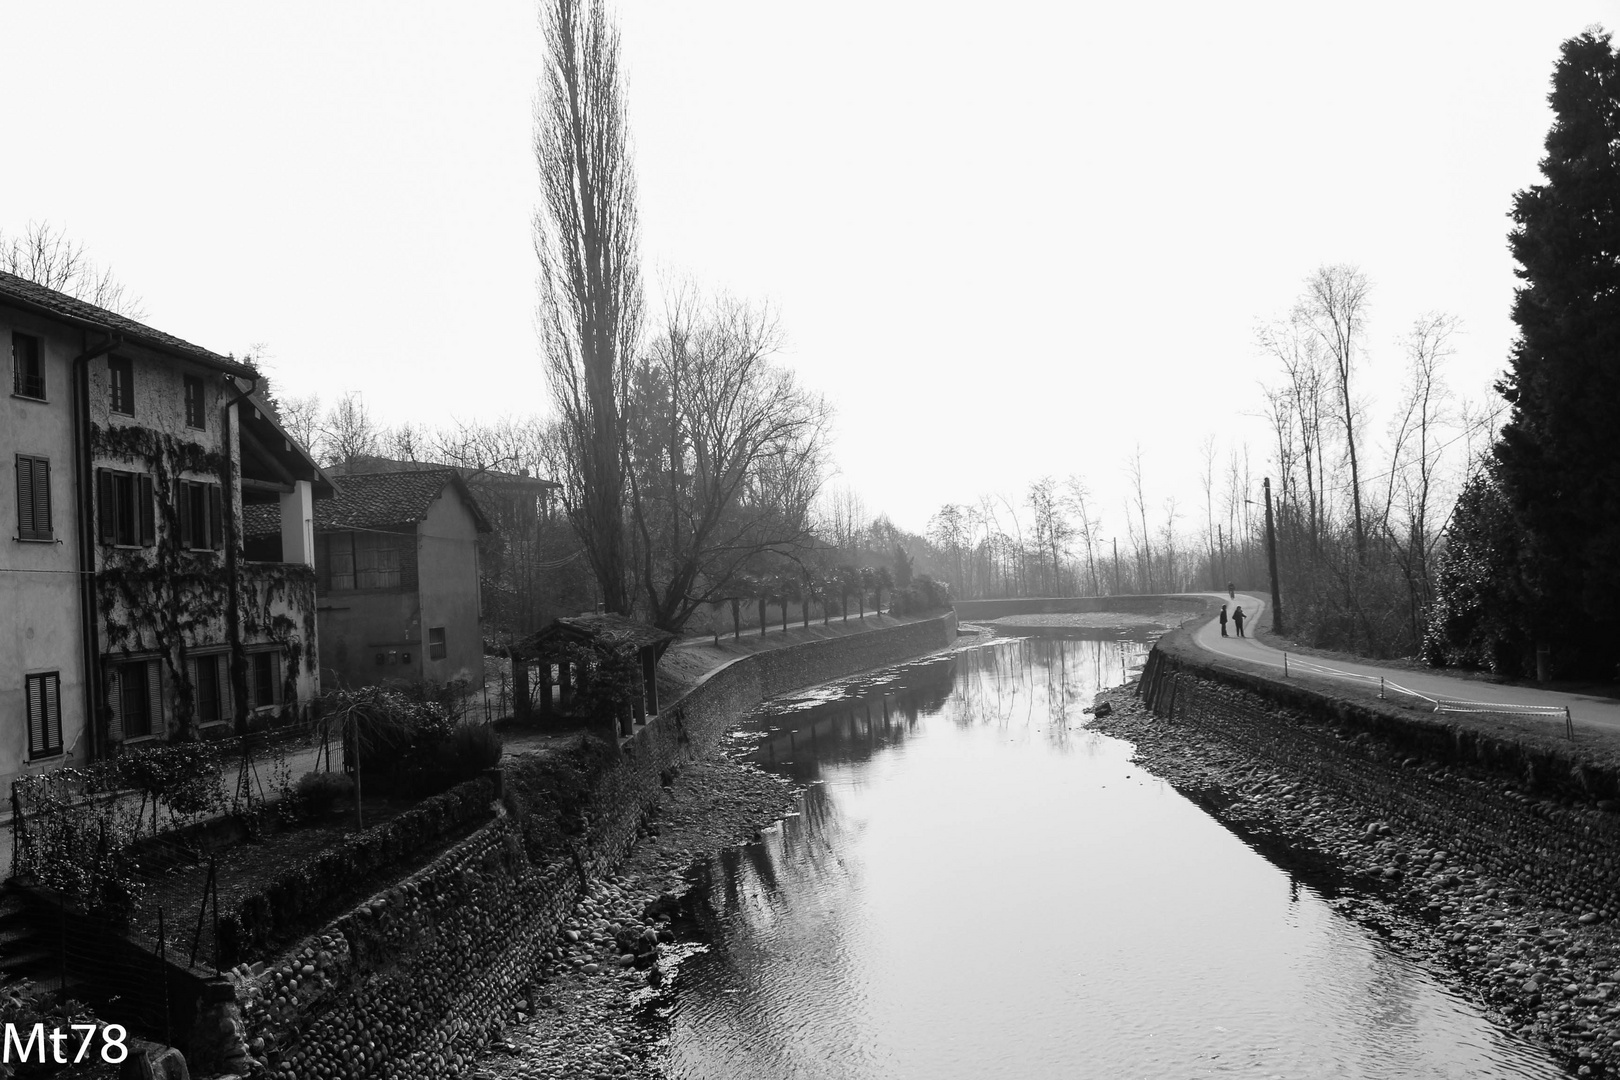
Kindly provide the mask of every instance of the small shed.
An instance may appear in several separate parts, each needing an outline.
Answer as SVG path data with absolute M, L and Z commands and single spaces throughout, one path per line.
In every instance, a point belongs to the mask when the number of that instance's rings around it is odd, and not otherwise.
M 618 614 L 590 614 L 555 619 L 553 623 L 511 647 L 514 683 L 514 717 L 520 721 L 531 720 L 535 706 L 543 720 L 569 710 L 576 689 L 585 673 L 579 671 L 578 646 L 620 653 L 634 653 L 641 673 L 641 693 L 632 700 L 632 715 L 617 717 L 621 736 L 631 733 L 632 724 L 640 724 L 659 711 L 656 677 L 656 663 L 675 635 Z

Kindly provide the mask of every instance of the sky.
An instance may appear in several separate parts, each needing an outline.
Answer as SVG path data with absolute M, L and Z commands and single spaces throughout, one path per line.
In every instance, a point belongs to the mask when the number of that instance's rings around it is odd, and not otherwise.
M 1354 263 L 1374 285 L 1359 391 L 1369 404 L 1371 459 L 1404 374 L 1400 338 L 1422 312 L 1450 312 L 1462 321 L 1448 379 L 1459 394 L 1483 400 L 1509 358 L 1514 265 L 1506 246 L 1512 193 L 1533 183 L 1551 115 L 1545 100 L 1560 42 L 1596 22 L 1620 30 L 1620 0 L 1319 4 L 848 2 L 795 6 L 731 0 L 619 0 L 650 309 L 663 275 L 772 305 L 786 337 L 780 360 L 836 407 L 833 481 L 917 532 L 941 505 L 998 494 L 1015 504 L 1036 477 L 1082 475 L 1101 507 L 1103 536 L 1124 530 L 1125 463 L 1139 445 L 1150 509 L 1175 497 L 1187 528 L 1202 522 L 1202 444 L 1214 435 L 1222 457 L 1247 445 L 1256 485 L 1271 443 L 1259 387 L 1278 373 L 1254 343 L 1256 322 L 1286 313 L 1316 266 Z M 43 220 L 67 231 L 142 298 L 147 323 L 222 353 L 263 348 L 283 395 L 360 393 L 381 421 L 432 426 L 548 411 L 535 318 L 533 113 L 542 51 L 533 2 L 30 3 L 0 0 L 0 230 Z

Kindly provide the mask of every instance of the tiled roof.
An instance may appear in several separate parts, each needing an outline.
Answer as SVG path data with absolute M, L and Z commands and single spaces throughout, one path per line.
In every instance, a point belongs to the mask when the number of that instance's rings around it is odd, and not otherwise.
M 316 532 L 361 528 L 374 528 L 415 523 L 423 519 L 446 485 L 458 480 L 454 470 L 444 469 L 432 471 L 409 471 L 342 476 L 338 482 L 339 489 L 333 498 L 317 501 L 314 506 Z
M 513 647 L 515 654 L 532 658 L 543 658 L 556 652 L 555 647 L 561 640 L 594 641 L 613 648 L 633 648 L 656 647 L 672 639 L 674 635 L 650 625 L 637 622 L 621 615 L 609 613 L 588 613 L 577 616 L 560 618 Z
M 15 275 L 0 271 L 0 302 L 7 302 L 75 324 L 122 336 L 129 342 L 146 346 L 168 354 L 197 361 L 225 372 L 247 378 L 255 373 L 246 365 L 123 316 Z

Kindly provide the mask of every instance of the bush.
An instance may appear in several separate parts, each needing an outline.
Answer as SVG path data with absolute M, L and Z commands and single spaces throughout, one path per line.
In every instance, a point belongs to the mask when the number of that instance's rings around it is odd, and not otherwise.
M 458 727 L 443 746 L 443 757 L 456 781 L 471 779 L 498 765 L 503 753 L 502 741 L 490 726 L 480 724 L 471 724 Z
M 296 796 L 303 812 L 310 817 L 330 816 L 353 801 L 355 786 L 353 780 L 343 773 L 321 772 L 310 772 L 301 777 L 296 786 Z
M 890 605 L 890 613 L 894 615 L 917 614 L 947 608 L 950 603 L 950 591 L 947 583 L 933 579 L 930 575 L 920 574 L 915 577 L 909 586 L 893 589 Z

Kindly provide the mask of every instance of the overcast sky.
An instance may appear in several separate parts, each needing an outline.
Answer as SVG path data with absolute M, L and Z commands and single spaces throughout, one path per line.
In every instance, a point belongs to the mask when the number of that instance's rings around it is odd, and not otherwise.
M 940 504 L 1002 491 L 1015 500 L 1034 476 L 1083 473 L 1101 497 L 1105 533 L 1122 528 L 1123 460 L 1141 443 L 1150 505 L 1177 496 L 1188 528 L 1202 521 L 1199 444 L 1250 445 L 1257 478 L 1270 445 L 1257 386 L 1275 372 L 1252 343 L 1255 320 L 1285 312 L 1316 265 L 1359 264 L 1375 285 L 1363 392 L 1375 402 L 1395 398 L 1403 370 L 1397 340 L 1421 311 L 1448 311 L 1463 321 L 1451 382 L 1481 399 L 1508 357 L 1513 264 L 1505 244 L 1512 192 L 1532 183 L 1551 116 L 1545 100 L 1559 43 L 1594 22 L 1620 28 L 1620 2 L 1272 4 L 913 3 L 837 0 L 793 6 L 746 0 L 627 0 L 616 5 L 624 39 L 646 261 L 779 308 L 790 365 L 836 404 L 839 481 L 917 531 Z M 273 4 L 0 2 L 0 227 L 14 232 L 37 218 L 65 228 L 143 298 L 149 324 L 224 353 L 264 344 L 284 394 L 362 392 L 381 419 L 435 425 L 546 409 L 534 323 L 532 110 L 541 54 L 533 4 L 516 0 L 464 4 L 285 2 Z

